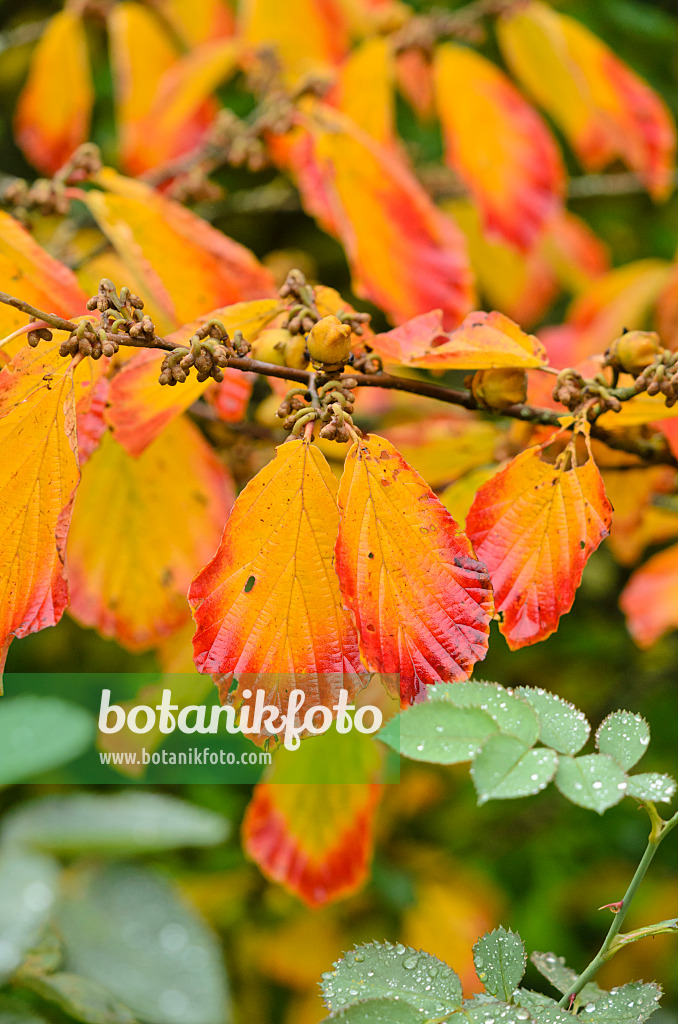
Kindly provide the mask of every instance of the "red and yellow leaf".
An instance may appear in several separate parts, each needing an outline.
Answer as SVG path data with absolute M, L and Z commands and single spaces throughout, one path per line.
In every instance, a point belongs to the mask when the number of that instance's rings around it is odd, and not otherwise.
M 170 422 L 187 409 L 212 385 L 213 381 L 199 382 L 195 374 L 190 375 L 185 383 L 172 387 L 159 385 L 158 380 L 165 353 L 157 350 L 142 350 L 127 362 L 111 381 L 107 418 L 117 440 L 130 455 L 137 456 L 159 435 Z M 231 336 L 239 328 L 247 341 L 252 341 L 263 327 L 275 317 L 280 309 L 280 303 L 273 298 L 240 303 L 219 309 L 215 309 L 185 325 L 166 337 L 170 340 L 182 344 L 187 343 L 199 326 L 211 319 L 219 319 Z M 236 374 L 247 379 L 250 390 L 249 375 L 233 370 L 226 372 L 223 384 L 216 387 L 225 387 L 232 400 L 230 407 L 233 414 L 239 403 L 245 402 L 243 386 L 237 387 L 229 375 Z
M 615 268 L 592 282 L 569 306 L 565 325 L 553 329 L 553 335 L 544 333 L 544 339 L 551 363 L 560 368 L 578 363 L 597 353 L 603 353 L 625 328 L 629 330 L 646 328 L 651 309 L 657 301 L 669 277 L 670 265 L 659 259 L 643 259 Z
M 124 284 L 142 295 L 150 293 L 158 307 L 164 310 L 165 320 L 156 326 L 160 333 L 216 308 L 245 299 L 262 297 L 273 292 L 271 276 L 248 249 L 224 235 L 187 209 L 156 192 L 144 183 L 120 176 L 110 169 L 104 169 L 96 180 L 106 191 L 91 190 L 82 196 L 101 228 L 111 241 L 125 265 L 129 278 Z
M 230 39 L 218 39 L 203 43 L 179 59 L 159 80 L 153 102 L 144 118 L 137 117 L 136 129 L 144 147 L 145 158 L 137 163 L 135 173 L 166 163 L 192 151 L 199 144 L 216 113 L 216 108 L 211 97 L 215 90 L 235 69 L 238 46 Z
M 441 308 L 446 326 L 456 326 L 473 305 L 473 289 L 463 236 L 454 223 L 435 207 L 399 154 L 380 145 L 339 112 L 315 103 L 295 133 L 275 141 L 278 161 L 290 168 L 297 182 L 305 208 L 327 232 L 340 238 L 350 264 L 355 292 L 379 306 L 396 322 L 435 308 Z
M 435 104 L 432 63 L 429 55 L 421 49 L 412 47 L 402 51 L 396 57 L 396 72 L 399 88 L 403 95 L 422 121 L 428 121 L 434 116 Z
M 579 22 L 536 0 L 532 0 L 499 20 L 498 33 L 502 51 L 510 67 L 530 94 L 552 116 L 569 140 L 585 167 L 596 171 L 618 157 L 634 170 L 655 198 L 664 198 L 670 190 L 675 148 L 675 126 L 664 102 L 651 88 L 613 53 L 608 46 Z
M 111 71 L 114 89 L 120 165 L 132 174 L 140 174 L 154 165 L 154 157 L 144 136 L 144 129 L 162 77 L 177 61 L 179 56 L 177 46 L 155 12 L 142 4 L 122 0 L 110 8 L 107 19 Z M 206 123 L 204 118 L 199 130 L 205 129 Z
M 554 464 L 544 461 L 543 451 L 551 442 L 522 452 L 478 490 L 467 520 L 467 531 L 478 556 L 488 567 L 500 620 L 500 629 L 512 650 L 543 640 L 558 628 L 560 617 L 570 610 L 588 558 L 610 531 L 612 508 L 605 494 L 601 475 L 590 454 L 583 466 L 573 463 L 567 468 L 566 455 Z
M 336 566 L 343 598 L 352 613 L 359 635 L 363 659 L 370 669 L 399 677 L 401 702 L 410 703 L 423 693 L 426 683 L 467 679 L 477 661 L 483 659 L 487 650 L 490 618 L 493 606 L 487 570 L 474 556 L 468 539 L 423 479 L 405 461 L 388 440 L 372 435 L 355 443 L 347 455 L 339 492 L 341 523 L 336 546 Z
M 337 106 L 357 125 L 380 144 L 390 147 L 394 142 L 395 102 L 394 89 L 394 61 L 390 42 L 385 37 L 375 36 L 364 41 L 352 51 L 340 70 L 336 98 Z
M 424 478 L 429 485 L 435 488 L 450 483 L 471 470 L 494 460 L 495 446 L 502 435 L 495 425 L 459 410 L 456 415 L 431 416 L 423 421 L 413 421 L 384 428 L 383 434 L 398 451 L 407 464 Z
M 541 251 L 542 246 L 536 246 L 528 253 L 523 253 L 499 238 L 489 238 L 483 230 L 479 210 L 473 202 L 466 199 L 447 201 L 443 206 L 463 231 L 467 242 L 469 255 L 479 291 L 490 307 L 503 313 L 525 328 L 540 320 L 558 294 L 556 275 Z
M 350 894 L 361 886 L 367 877 L 373 844 L 374 818 L 381 788 L 375 783 L 379 768 L 379 755 L 372 739 L 354 730 L 342 736 L 333 731 L 304 741 L 298 751 L 276 750 L 272 769 L 266 781 L 257 785 L 243 821 L 243 845 L 246 852 L 270 879 L 284 886 L 310 906 L 317 907 Z
M 361 668 L 355 630 L 342 603 L 333 563 L 333 548 L 340 520 L 336 502 L 337 481 L 317 446 L 296 439 L 278 447 L 275 458 L 241 491 L 228 521 L 218 552 L 192 583 L 189 598 L 197 625 L 194 641 L 195 664 L 201 672 L 220 674 L 225 696 L 235 674 L 240 684 L 234 700 L 243 687 L 266 687 L 266 703 L 286 708 L 288 693 L 297 686 L 305 690 L 312 702 L 332 706 L 341 685 L 355 693 Z
M 77 147 L 88 138 L 93 93 L 86 37 L 81 16 L 68 6 L 50 18 L 32 56 L 28 78 L 18 101 L 15 120 L 16 139 L 27 158 L 40 171 L 50 176 L 63 165 Z
M 343 784 L 292 784 L 283 786 L 264 783 L 256 787 L 243 821 L 243 841 L 245 852 L 255 861 L 266 876 L 289 889 L 312 908 L 346 896 L 358 889 L 367 879 L 373 843 L 373 821 L 379 798 L 379 787 L 375 785 Z
M 326 72 L 341 60 L 347 51 L 349 42 L 349 27 L 346 14 L 337 0 L 288 0 L 284 7 L 275 0 L 244 0 L 239 6 L 239 31 L 242 38 L 254 51 L 264 47 L 273 49 L 281 63 L 288 84 L 296 82 L 299 77 L 311 73 Z M 303 30 L 303 45 L 299 40 Z
M 198 5 L 192 0 L 165 0 L 162 11 L 176 31 L 190 48 L 202 43 L 231 36 L 234 29 L 234 18 L 230 8 L 223 0 L 202 0 Z
M 659 639 L 665 632 L 678 627 L 678 545 L 674 545 L 653 556 L 632 575 L 620 598 L 620 605 L 626 617 L 629 630 L 637 644 L 642 647 L 649 647 Z
M 564 182 L 563 167 L 555 141 L 539 116 L 497 66 L 467 46 L 445 43 L 437 48 L 434 65 L 437 102 L 446 145 L 446 160 L 467 185 L 482 211 L 485 230 L 526 251 L 533 246 L 545 224 L 561 205 Z
M 41 309 L 68 318 L 84 311 L 87 297 L 80 287 L 72 271 L 47 253 L 19 223 L 6 212 L 0 210 L 0 278 L 4 287 L 19 293 L 23 300 Z M 26 314 L 8 305 L 0 304 L 0 337 L 4 337 L 26 323 Z M 16 351 L 25 344 L 25 338 L 17 342 Z M 0 362 L 4 350 L 0 347 Z
M 511 320 L 500 312 L 475 312 L 468 315 L 457 330 L 445 332 L 441 310 L 434 310 L 415 317 L 390 331 L 374 337 L 370 342 L 374 349 L 387 361 L 417 367 L 436 369 L 480 369 L 494 367 L 536 367 L 547 362 L 543 345 L 535 336 L 526 334 Z
M 131 458 L 109 433 L 83 468 L 82 481 L 75 505 L 68 543 L 68 558 L 72 616 L 132 650 L 151 648 L 191 618 L 186 595 L 193 576 L 218 546 L 223 524 L 234 500 L 234 488 L 228 473 L 196 428 L 185 418 L 176 420 L 138 459 Z
M 26 345 L 0 374 L 0 581 L 0 671 L 12 637 L 22 637 L 58 622 L 69 599 L 64 565 L 66 536 L 79 475 L 76 443 L 73 372 L 67 361 L 58 356 L 58 347 L 31 349 Z

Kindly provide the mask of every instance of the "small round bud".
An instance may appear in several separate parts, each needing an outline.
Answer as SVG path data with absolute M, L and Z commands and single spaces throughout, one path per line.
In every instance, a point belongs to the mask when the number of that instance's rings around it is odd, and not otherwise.
M 257 360 L 281 366 L 286 366 L 285 355 L 285 347 L 290 337 L 290 332 L 284 329 L 273 328 L 261 332 L 252 344 L 252 357 Z
M 527 396 L 527 377 L 524 370 L 517 368 L 493 368 L 478 371 L 472 376 L 471 389 L 474 397 L 480 406 L 492 409 L 501 410 L 525 401 Z
M 314 367 L 325 371 L 343 368 L 351 352 L 351 329 L 349 325 L 342 323 L 335 315 L 328 315 L 316 323 L 309 333 L 307 339 L 307 348 Z
M 623 334 L 613 342 L 607 353 L 607 362 L 621 370 L 636 376 L 653 363 L 663 349 L 657 332 L 634 330 Z

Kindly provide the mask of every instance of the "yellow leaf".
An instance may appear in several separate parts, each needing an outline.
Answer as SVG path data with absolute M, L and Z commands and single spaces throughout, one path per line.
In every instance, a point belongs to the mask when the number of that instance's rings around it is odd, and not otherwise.
M 138 118 L 136 129 L 143 141 L 147 155 L 144 168 L 136 167 L 137 171 L 163 164 L 193 150 L 200 142 L 213 119 L 215 112 L 209 100 L 215 90 L 234 70 L 239 48 L 234 41 L 219 39 L 203 43 L 177 61 L 159 80 L 153 101 L 145 118 Z
M 338 90 L 338 104 L 341 110 L 369 135 L 381 144 L 388 146 L 394 143 L 395 100 L 394 95 L 394 65 L 391 45 L 385 37 L 374 36 L 362 42 L 348 57 L 339 72 Z
M 526 251 L 532 247 L 545 224 L 561 204 L 564 185 L 564 171 L 556 144 L 542 120 L 498 67 L 467 46 L 447 43 L 437 47 L 434 65 L 437 102 L 446 143 L 446 158 L 449 165 L 458 172 L 473 194 L 483 214 L 485 230 L 492 236 L 498 236 Z
M 69 318 L 84 311 L 87 295 L 80 287 L 72 271 L 49 255 L 17 221 L 6 212 L 0 210 L 0 280 L 3 288 L 19 292 L 22 299 L 45 311 Z M 0 304 L 0 339 L 26 323 L 26 314 L 5 304 Z M 23 338 L 16 350 L 26 343 Z M 0 362 L 3 351 L 0 347 Z
M 234 26 L 233 15 L 228 5 L 221 0 L 202 0 L 198 5 L 192 0 L 164 0 L 163 12 L 177 32 L 190 47 L 215 39 L 225 38 L 232 35 Z
M 192 578 L 216 547 L 235 495 L 229 475 L 196 428 L 185 418 L 174 421 L 138 459 L 131 458 L 109 433 L 85 465 L 68 540 L 68 558 L 71 596 L 70 613 L 79 621 L 133 650 L 151 648 L 191 618 L 186 595 Z M 181 511 L 179 516 L 167 514 L 173 508 Z
M 111 69 L 113 80 L 121 166 L 133 174 L 141 173 L 153 165 L 153 156 L 144 138 L 144 127 L 162 77 L 178 60 L 178 50 L 156 13 L 147 6 L 127 0 L 122 0 L 110 8 L 107 20 Z
M 86 37 L 81 17 L 68 7 L 52 16 L 33 53 L 28 79 L 18 101 L 15 120 L 16 139 L 29 161 L 43 173 L 50 175 L 57 171 L 88 136 L 93 94 Z
M 277 447 L 275 459 L 250 481 L 236 501 L 217 553 L 192 583 L 189 597 L 197 627 L 194 639 L 195 662 L 200 671 L 219 675 L 224 699 L 235 677 L 239 684 L 234 700 L 244 689 L 266 688 L 266 703 L 286 708 L 289 692 L 297 686 L 305 690 L 312 704 L 321 703 L 331 708 L 342 685 L 352 694 L 359 685 L 360 664 L 355 631 L 347 611 L 343 608 L 333 564 L 333 549 L 340 518 L 336 503 L 337 483 L 326 461 L 315 445 L 296 439 Z
M 83 197 L 93 215 L 125 264 L 130 280 L 116 283 L 129 285 L 133 291 L 143 294 L 150 293 L 156 305 L 164 310 L 164 320 L 155 325 L 161 333 L 224 305 L 244 299 L 261 297 L 272 292 L 271 277 L 249 250 L 227 237 L 184 207 L 161 195 L 141 182 L 126 178 L 109 169 L 103 169 L 96 180 L 106 191 L 91 190 Z
M 509 318 L 498 312 L 471 312 L 456 330 L 445 332 L 440 309 L 415 317 L 389 332 L 373 337 L 371 344 L 385 360 L 409 366 L 436 369 L 482 369 L 496 367 L 535 367 L 543 365 L 547 361 L 543 346 L 535 336 L 526 334 Z
M 493 461 L 495 447 L 501 435 L 495 426 L 472 415 L 455 417 L 449 416 L 433 416 L 422 422 L 403 423 L 386 429 L 382 432 L 398 450 L 407 463 L 427 481 L 428 485 L 435 488 L 455 480 L 477 466 Z
M 475 663 L 486 655 L 493 602 L 486 569 L 473 555 L 470 542 L 421 477 L 406 462 L 389 441 L 371 434 L 355 443 L 347 455 L 339 492 L 341 523 L 336 546 L 336 565 L 344 600 L 351 611 L 358 630 L 363 658 L 369 668 L 399 678 L 401 702 L 410 704 L 428 683 L 468 679 Z
M 79 477 L 75 423 L 73 372 L 67 361 L 58 356 L 58 347 L 31 349 L 26 345 L 0 373 L 0 581 L 0 671 L 12 637 L 22 637 L 58 622 L 68 601 L 67 583 L 64 569 L 65 547 L 73 500 Z
M 244 0 L 239 6 L 239 29 L 241 37 L 254 50 L 264 47 L 272 48 L 280 61 L 287 81 L 292 85 L 300 76 L 310 73 L 327 72 L 328 68 L 337 63 L 348 49 L 348 22 L 340 5 L 328 0 L 288 0 L 283 8 L 277 0 Z M 304 34 L 300 43 L 300 32 Z
M 531 95 L 550 113 L 566 135 L 584 165 L 593 170 L 600 169 L 617 156 L 641 178 L 655 198 L 665 197 L 670 188 L 675 146 L 675 126 L 663 101 L 645 82 L 615 56 L 608 46 L 579 22 L 536 0 L 531 1 L 498 20 L 498 35 L 503 54 L 512 70 Z

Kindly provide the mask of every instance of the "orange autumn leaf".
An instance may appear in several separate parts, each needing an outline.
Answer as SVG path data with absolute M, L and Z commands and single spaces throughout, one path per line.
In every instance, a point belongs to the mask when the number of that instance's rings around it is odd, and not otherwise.
M 25 346 L 0 373 L 0 580 L 0 671 L 13 637 L 23 637 L 58 622 L 68 601 L 68 591 L 64 565 L 66 540 L 74 496 L 79 477 L 75 423 L 73 371 L 68 361 L 59 357 L 57 347 L 34 349 Z
M 463 236 L 454 223 L 436 208 L 397 151 L 381 146 L 339 112 L 317 103 L 308 108 L 302 124 L 293 134 L 274 140 L 273 148 L 279 162 L 291 169 L 301 193 L 303 204 L 324 230 L 338 237 L 346 250 L 356 293 L 380 306 L 396 322 L 435 308 L 441 308 L 446 326 L 457 325 L 473 304 L 473 289 Z
M 501 436 L 500 432 L 494 424 L 460 410 L 458 414 L 431 416 L 423 421 L 412 421 L 384 428 L 383 434 L 398 451 L 409 466 L 422 476 L 430 486 L 435 488 L 450 483 L 471 470 L 494 460 L 495 447 Z
M 560 368 L 578 363 L 597 353 L 603 353 L 624 330 L 643 329 L 647 324 L 650 312 L 657 301 L 669 277 L 670 265 L 660 259 L 642 259 L 613 269 L 596 279 L 575 298 L 568 310 L 565 324 L 555 328 L 549 328 L 549 334 L 544 333 L 544 339 L 551 363 Z
M 321 735 L 305 740 L 298 751 L 279 749 L 274 754 L 272 767 L 265 780 L 257 785 L 243 821 L 242 831 L 245 853 L 255 861 L 266 876 L 290 890 L 309 906 L 318 907 L 354 892 L 366 880 L 373 844 L 374 818 L 381 788 L 375 783 L 379 770 L 379 752 L 371 737 L 352 731 L 342 736 L 331 730 Z
M 68 540 L 68 558 L 71 600 L 70 611 L 75 618 L 134 651 L 152 647 L 191 618 L 186 596 L 191 579 L 218 545 L 224 521 L 232 505 L 235 489 L 228 473 L 194 425 L 182 417 L 169 426 L 138 459 L 131 458 L 109 433 L 84 467 Z M 167 514 L 174 508 L 180 515 Z
M 501 313 L 495 311 L 488 313 L 482 311 L 470 313 L 456 330 L 445 332 L 441 310 L 433 311 L 417 316 L 388 332 L 375 336 L 370 342 L 376 352 L 387 361 L 417 367 L 436 369 L 480 369 L 494 367 L 538 367 L 546 362 L 544 348 L 537 338 L 522 331 L 517 324 Z
M 601 475 L 591 455 L 583 465 L 567 464 L 567 452 L 553 465 L 541 456 L 553 438 L 544 444 L 523 451 L 479 489 L 467 518 L 467 530 L 477 555 L 487 566 L 492 582 L 497 610 L 500 614 L 500 629 L 512 650 L 543 640 L 558 628 L 560 617 L 571 609 L 587 560 L 610 531 L 612 508 L 605 494 Z
M 206 398 L 209 403 L 222 421 L 234 423 L 241 421 L 245 418 L 254 383 L 257 378 L 256 374 L 226 368 L 223 372 L 225 377 L 221 383 L 207 391 Z
M 144 134 L 146 120 L 157 94 L 159 84 L 163 76 L 178 60 L 179 53 L 175 43 L 155 12 L 142 4 L 122 0 L 110 8 L 107 18 L 111 73 L 113 82 L 120 163 L 123 169 L 133 174 L 141 173 L 153 165 L 153 156 L 148 147 Z M 204 118 L 200 128 L 204 129 L 206 122 Z
M 52 257 L 36 242 L 28 231 L 6 212 L 0 210 L 0 280 L 4 282 L 3 287 L 19 287 L 15 284 L 20 281 L 20 295 L 23 300 L 41 309 L 68 318 L 84 311 L 87 298 L 70 269 Z M 0 339 L 26 323 L 26 314 L 8 305 L 0 304 Z M 24 338 L 17 347 L 26 344 Z M 4 351 L 0 347 L 0 361 Z
M 224 0 L 202 0 L 198 5 L 192 0 L 164 0 L 163 13 L 186 44 L 191 47 L 216 39 L 231 37 L 234 29 L 234 19 L 231 9 Z
M 536 245 L 526 254 L 498 238 L 489 238 L 483 229 L 480 213 L 476 205 L 467 198 L 444 202 L 441 207 L 449 213 L 464 233 L 467 242 L 469 255 L 479 291 L 490 307 L 503 313 L 526 328 L 540 320 L 558 294 L 558 284 L 555 273 L 542 253 L 540 245 Z
M 640 558 L 646 546 L 678 535 L 678 513 L 656 504 L 654 500 L 657 495 L 670 494 L 675 484 L 675 473 L 669 466 L 636 466 L 623 465 L 619 468 L 611 467 L 602 471 L 606 493 L 614 508 L 612 527 L 608 542 L 616 561 L 623 565 L 632 565 Z
M 434 114 L 435 103 L 432 67 L 429 55 L 421 49 L 410 47 L 396 55 L 396 73 L 399 89 L 422 121 L 430 120 Z
M 633 638 L 640 647 L 649 647 L 668 631 L 678 627 L 678 544 L 672 546 L 654 555 L 632 575 L 620 598 L 620 606 L 626 617 L 629 630 Z
M 373 842 L 373 819 L 380 792 L 377 786 L 364 784 L 294 784 L 283 786 L 260 783 L 256 787 L 243 821 L 243 842 L 245 851 L 271 880 L 290 889 L 309 906 L 316 907 L 346 896 L 360 887 L 366 881 Z
M 485 658 L 493 603 L 486 567 L 474 557 L 470 542 L 423 479 L 410 467 L 390 442 L 373 434 L 353 445 L 348 453 L 339 490 L 341 522 L 336 548 L 336 563 L 343 599 L 350 609 L 358 631 L 363 659 L 370 669 L 399 677 L 401 702 L 411 703 L 429 683 L 467 679 L 477 661 Z
M 606 273 L 610 268 L 610 256 L 606 246 L 586 222 L 568 210 L 562 210 L 550 223 L 540 245 L 542 256 L 551 267 L 561 286 L 566 290 L 576 294 L 585 288 L 590 282 Z
M 162 332 L 218 307 L 245 299 L 262 297 L 274 291 L 271 276 L 248 249 L 223 234 L 181 205 L 161 195 L 143 183 L 119 175 L 111 169 L 103 169 L 96 178 L 105 191 L 89 190 L 82 198 L 123 261 L 129 277 L 125 284 L 142 295 L 149 292 L 158 307 L 164 311 L 165 319 L 155 326 Z
M 18 100 L 15 118 L 15 132 L 17 141 L 29 161 L 41 172 L 50 175 L 57 171 L 88 136 L 91 111 L 94 99 L 86 38 L 81 16 L 68 6 L 50 18 L 32 56 L 28 78 Z
M 160 434 L 169 423 L 192 405 L 214 382 L 210 380 L 200 383 L 195 374 L 190 374 L 185 383 L 174 387 L 160 386 L 158 380 L 165 352 L 148 349 L 135 354 L 112 379 L 107 417 L 117 440 L 130 455 L 137 456 Z M 280 303 L 273 298 L 239 303 L 213 310 L 194 320 L 168 335 L 166 339 L 185 345 L 198 328 L 210 319 L 219 319 L 231 337 L 235 330 L 241 330 L 245 339 L 250 342 L 279 312 Z M 245 406 L 251 387 L 248 375 L 236 370 L 227 370 L 224 374 L 224 382 L 218 388 L 224 387 L 231 400 L 223 399 L 224 407 L 228 406 L 232 415 Z M 235 375 L 247 380 L 240 385 L 233 379 Z
M 389 146 L 394 143 L 395 104 L 394 87 L 394 61 L 390 42 L 384 37 L 375 36 L 364 41 L 352 51 L 340 69 L 336 91 L 336 102 L 339 109 L 364 131 L 382 145 Z
M 235 70 L 238 47 L 231 39 L 218 39 L 203 43 L 179 59 L 159 80 L 153 101 L 145 117 L 141 118 L 136 114 L 138 135 L 143 141 L 143 159 L 138 158 L 134 169 L 136 173 L 167 163 L 194 150 L 201 141 L 217 110 L 211 97 L 218 86 Z
M 347 51 L 349 43 L 349 27 L 347 15 L 338 0 L 290 0 L 283 6 L 276 0 L 244 0 L 239 5 L 238 27 L 241 38 L 254 51 L 264 48 L 273 49 L 282 66 L 286 81 L 293 85 L 301 75 L 326 72 L 340 61 Z M 300 30 L 303 31 L 303 44 L 300 44 Z
M 225 529 L 218 552 L 193 581 L 189 594 L 196 624 L 194 643 L 195 664 L 201 672 L 219 674 L 225 695 L 235 675 L 241 687 L 263 687 L 267 690 L 266 703 L 284 708 L 296 681 L 315 702 L 331 706 L 342 684 L 352 695 L 359 683 L 358 674 L 362 671 L 354 626 L 342 604 L 333 563 L 333 547 L 340 520 L 336 502 L 337 482 L 325 459 L 316 446 L 300 439 L 278 446 L 274 460 L 256 475 L 239 495 Z
M 503 54 L 509 66 L 529 93 L 553 117 L 572 145 L 585 167 L 596 171 L 618 157 L 637 174 L 655 198 L 664 198 L 670 190 L 675 148 L 675 126 L 664 102 L 651 88 L 613 53 L 608 46 L 579 22 L 536 0 L 532 0 L 499 19 L 498 34 Z
M 496 235 L 524 250 L 531 249 L 545 224 L 561 204 L 564 185 L 564 171 L 556 143 L 541 119 L 498 67 L 466 46 L 447 43 L 436 48 L 434 73 L 437 101 L 446 147 L 446 160 L 467 185 L 482 211 L 485 229 L 491 237 Z

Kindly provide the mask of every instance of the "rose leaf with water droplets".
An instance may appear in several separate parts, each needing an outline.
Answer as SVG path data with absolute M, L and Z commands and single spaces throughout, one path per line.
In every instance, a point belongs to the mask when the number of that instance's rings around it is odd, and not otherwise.
M 509 799 L 536 794 L 546 787 L 555 775 L 558 764 L 558 754 L 547 748 L 529 749 L 521 740 L 509 735 L 500 734 L 490 738 L 473 762 L 471 773 L 478 796 L 478 801 L 480 805 L 491 799 Z
M 460 708 L 442 701 L 430 701 L 414 705 L 389 721 L 379 733 L 379 739 L 405 756 L 415 760 L 444 764 L 453 764 L 472 760 L 480 751 L 483 743 L 490 735 L 497 732 L 497 726 L 489 714 L 478 708 Z
M 462 1004 L 461 984 L 457 975 L 447 964 L 430 954 L 400 944 L 394 945 L 387 942 L 365 944 L 350 951 L 334 965 L 334 970 L 324 974 L 321 985 L 326 1006 L 332 1011 L 337 1011 L 349 1003 L 369 999 L 396 998 L 402 1003 L 408 1003 L 429 1016 L 441 1017 L 460 1009 Z
M 574 755 L 584 746 L 590 733 L 590 726 L 584 714 L 569 702 L 540 688 L 518 687 L 513 692 L 515 696 L 520 697 L 529 702 L 536 712 L 539 722 L 539 738 L 543 744 L 552 748 L 560 753 Z
M 532 707 L 518 696 L 513 696 L 503 687 L 498 684 L 473 680 L 456 684 L 442 683 L 429 687 L 429 695 L 432 700 L 449 702 L 458 707 L 473 707 L 482 709 L 494 720 L 502 733 L 518 738 L 529 747 L 535 743 L 539 734 L 539 725 L 536 714 Z
M 648 724 L 640 715 L 625 711 L 616 711 L 605 718 L 601 724 L 596 734 L 596 745 L 599 751 L 612 757 L 624 770 L 628 770 L 636 764 L 646 752 L 650 739 L 650 730 Z
M 474 962 L 479 979 L 488 993 L 503 999 L 510 1000 L 513 992 L 520 982 L 524 974 L 526 962 L 526 953 L 524 945 L 519 935 L 500 926 L 490 933 L 483 935 L 475 944 L 473 948 Z
M 579 806 L 594 810 L 601 814 L 607 809 L 620 801 L 626 794 L 628 786 L 627 776 L 612 758 L 606 754 L 593 754 L 575 758 L 566 756 L 561 757 L 555 780 L 556 786 L 565 797 Z

